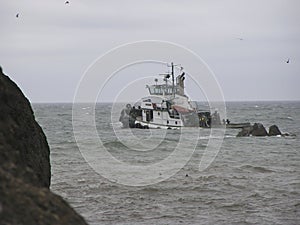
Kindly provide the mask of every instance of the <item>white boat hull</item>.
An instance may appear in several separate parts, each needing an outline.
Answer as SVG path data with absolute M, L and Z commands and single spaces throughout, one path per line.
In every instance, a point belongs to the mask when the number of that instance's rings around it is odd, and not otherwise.
M 146 127 L 150 129 L 179 129 L 182 127 L 180 126 L 175 126 L 169 125 L 157 124 L 149 122 L 143 121 L 135 121 L 135 124 L 139 124 L 144 127 Z

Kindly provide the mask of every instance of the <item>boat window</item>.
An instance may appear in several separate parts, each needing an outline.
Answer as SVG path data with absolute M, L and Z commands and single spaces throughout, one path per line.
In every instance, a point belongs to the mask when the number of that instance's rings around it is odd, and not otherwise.
M 147 122 L 152 121 L 153 121 L 153 110 L 145 110 L 146 112 L 146 120 Z
M 162 93 L 162 89 L 160 88 L 154 88 L 154 94 L 156 94 L 161 95 Z
M 152 86 L 148 87 L 150 94 L 158 95 L 162 95 L 163 93 L 163 91 L 160 85 L 156 86 Z
M 167 95 L 171 95 L 173 93 L 173 89 L 172 86 L 168 85 L 167 86 L 165 85 L 152 85 L 154 86 L 149 86 L 147 87 L 149 91 L 150 94 L 153 95 L 163 95 L 163 94 Z M 177 93 L 176 88 L 176 86 L 174 89 L 175 93 L 176 91 Z

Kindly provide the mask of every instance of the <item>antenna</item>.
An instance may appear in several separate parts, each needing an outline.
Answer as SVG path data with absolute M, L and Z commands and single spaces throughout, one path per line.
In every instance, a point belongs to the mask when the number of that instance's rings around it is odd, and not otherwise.
M 173 61 L 172 63 L 171 61 L 171 66 L 167 65 L 170 67 L 171 67 L 171 71 L 172 81 L 172 90 L 173 98 L 175 98 L 175 87 L 174 72 L 174 66 L 178 66 L 179 65 L 174 65 Z
M 172 94 L 174 99 L 175 97 L 175 76 L 174 72 L 175 74 L 174 67 L 176 66 L 180 66 L 180 64 L 176 65 L 172 62 L 171 61 L 171 65 L 167 64 L 168 67 L 171 67 L 171 74 L 170 72 L 162 74 L 158 74 L 160 75 L 164 75 L 164 79 L 163 79 L 166 83 L 166 89 L 167 87 L 168 79 L 169 79 L 171 75 L 172 79 Z M 181 67 L 181 71 L 183 68 L 184 67 Z

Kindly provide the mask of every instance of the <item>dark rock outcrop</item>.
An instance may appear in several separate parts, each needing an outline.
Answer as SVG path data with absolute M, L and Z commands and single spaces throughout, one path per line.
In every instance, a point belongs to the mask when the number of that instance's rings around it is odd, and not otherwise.
M 251 134 L 253 135 L 251 136 L 268 136 L 268 134 L 264 126 L 262 126 L 264 125 L 260 123 L 256 123 L 253 125 L 253 129 Z
M 282 135 L 282 134 L 277 125 L 273 125 L 269 127 L 269 136 L 273 136 Z
M 252 126 L 247 127 L 243 127 L 243 128 L 237 135 L 237 137 L 253 136 L 268 136 L 268 134 L 264 126 L 260 123 L 256 123 Z
M 26 225 L 32 225 L 36 224 L 41 225 L 45 224 L 50 225 L 69 224 L 71 225 L 76 224 L 86 224 L 82 217 L 77 214 L 61 197 L 51 193 L 49 189 L 37 187 L 25 182 L 21 179 L 13 176 L 0 168 L 0 224 L 4 224 L 17 225 L 21 224 Z
M 50 180 L 51 175 L 50 170 L 49 149 L 46 138 L 41 128 L 36 122 L 29 102 L 15 83 L 2 73 L 2 69 L 0 67 L 0 224 L 25 224 L 86 224 L 83 218 L 74 211 L 61 197 L 54 194 L 49 190 Z
M 17 177 L 20 177 L 24 180 L 36 186 L 49 188 L 50 184 L 50 164 L 49 155 L 50 153 L 46 138 L 41 128 L 34 119 L 34 115 L 29 102 L 15 83 L 11 81 L 8 77 L 1 73 L 0 76 L 0 164 L 2 169 Z
M 251 132 L 252 132 L 253 128 L 252 126 L 246 126 L 248 127 L 243 127 L 241 131 L 237 134 L 237 137 L 241 137 L 250 136 Z

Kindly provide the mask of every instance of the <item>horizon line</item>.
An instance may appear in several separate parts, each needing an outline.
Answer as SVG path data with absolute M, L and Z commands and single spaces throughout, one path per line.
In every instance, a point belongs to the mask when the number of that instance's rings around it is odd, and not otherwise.
M 226 100 L 224 101 L 225 103 L 230 102 L 300 102 L 300 98 L 299 100 Z M 74 104 L 74 102 L 70 101 L 30 101 L 31 104 Z M 85 101 L 87 102 L 78 102 L 76 103 L 82 104 L 107 103 L 118 103 L 122 104 L 131 103 L 135 101 L 122 102 L 104 101 L 91 102 Z M 191 101 L 194 102 L 199 102 L 208 103 L 208 101 L 200 100 L 196 100 L 198 101 Z M 221 102 L 219 101 L 209 101 L 212 102 Z

